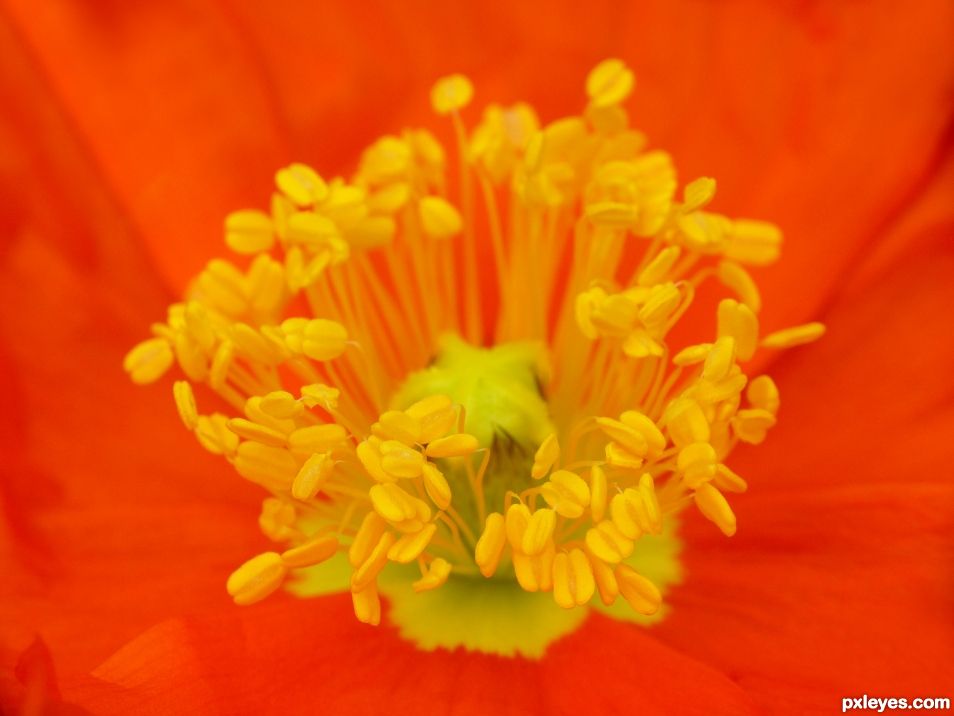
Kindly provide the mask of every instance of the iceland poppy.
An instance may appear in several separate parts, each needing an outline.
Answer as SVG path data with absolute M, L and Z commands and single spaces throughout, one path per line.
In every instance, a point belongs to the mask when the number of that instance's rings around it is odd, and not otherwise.
M 141 10 L 54 5 L 34 16 L 13 2 L 7 12 L 4 89 L 14 109 L 4 126 L 16 146 L 3 175 L 5 192 L 17 199 L 5 213 L 3 369 L 10 397 L 4 488 L 7 539 L 2 697 L 22 710 L 362 713 L 382 710 L 539 713 L 829 711 L 853 695 L 942 697 L 952 659 L 949 375 L 952 347 L 941 322 L 951 302 L 948 9 L 741 6 L 562 11 L 551 22 L 518 11 L 420 11 L 421 25 L 386 7 L 368 15 L 302 9 L 293 16 L 247 7 Z M 226 456 L 250 485 L 187 439 L 166 391 L 130 388 L 115 365 L 170 301 L 168 285 L 188 296 L 125 362 L 135 380 L 152 380 L 175 360 L 177 412 L 206 448 Z M 771 348 L 818 336 L 818 318 L 830 328 L 822 342 L 779 358 L 755 348 L 757 325 L 804 327 L 761 339 Z M 261 258 L 211 263 L 188 288 L 185 281 L 212 256 L 223 215 L 229 248 Z M 323 53 L 321 73 L 309 62 L 319 26 L 358 43 Z M 433 79 L 458 66 L 471 76 L 444 79 L 429 100 L 447 124 L 425 115 Z M 775 226 L 725 216 L 758 215 L 784 228 L 783 259 L 766 269 L 779 244 Z M 654 624 L 633 625 L 619 606 L 656 615 Z M 346 177 L 325 182 L 301 157 Z M 268 180 L 282 166 L 272 207 Z M 403 72 L 381 61 L 399 55 Z M 205 61 L 215 72 L 187 74 Z

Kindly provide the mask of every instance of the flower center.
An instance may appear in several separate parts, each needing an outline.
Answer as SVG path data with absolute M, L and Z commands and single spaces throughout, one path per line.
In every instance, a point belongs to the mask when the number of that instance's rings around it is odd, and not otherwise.
M 569 568 L 563 585 L 553 585 L 554 577 L 559 578 L 557 553 L 574 554 L 574 545 L 585 550 L 586 521 L 573 506 L 553 511 L 546 502 L 559 500 L 553 479 L 543 487 L 532 476 L 536 453 L 543 443 L 553 444 L 554 427 L 541 389 L 547 359 L 542 344 L 511 343 L 489 348 L 473 347 L 450 333 L 441 339 L 436 357 L 428 367 L 410 375 L 390 401 L 393 409 L 374 428 L 380 438 L 397 438 L 406 447 L 433 454 L 441 439 L 422 445 L 422 428 L 408 420 L 419 414 L 422 405 L 435 404 L 434 396 L 447 397 L 438 404 L 457 406 L 464 433 L 475 438 L 473 454 L 429 459 L 416 479 L 405 476 L 397 480 L 409 494 L 428 495 L 439 504 L 446 493 L 452 538 L 445 543 L 436 534 L 418 557 L 427 561 L 442 560 L 451 565 L 451 572 L 440 590 L 423 590 L 415 568 L 397 568 L 379 576 L 378 587 L 391 601 L 391 618 L 404 636 L 424 648 L 464 646 L 469 649 L 505 655 L 541 656 L 549 642 L 578 627 L 586 612 L 559 608 L 577 605 L 572 596 L 580 578 Z M 626 565 L 647 579 L 646 585 L 665 585 L 679 579 L 678 543 L 670 533 L 641 539 L 641 548 L 625 556 Z M 480 546 L 492 537 L 493 524 L 508 524 L 497 510 L 507 504 L 512 532 L 506 552 L 495 556 L 496 570 L 486 561 L 475 564 Z M 538 506 L 533 515 L 553 517 L 553 535 L 537 537 L 548 545 L 524 554 L 527 529 L 518 522 L 529 513 L 524 505 Z M 329 571 L 325 566 L 299 578 L 292 590 L 300 596 L 312 596 L 329 591 Z M 655 614 L 656 601 L 640 605 L 639 612 L 613 609 L 614 588 L 611 583 L 601 605 L 617 618 L 635 620 Z M 330 581 L 342 589 L 350 586 L 348 568 L 342 563 Z M 593 596 L 596 580 L 584 566 L 585 600 Z M 407 434 L 388 433 L 385 423 L 395 429 L 399 422 Z M 560 587 L 566 592 L 555 600 L 545 593 Z M 435 488 L 433 468 L 447 481 Z M 388 469 L 397 473 L 396 464 L 388 462 Z
M 454 506 L 472 534 L 480 534 L 487 514 L 504 504 L 508 492 L 519 493 L 531 486 L 531 470 L 535 449 L 553 430 L 548 406 L 542 394 L 539 374 L 544 348 L 530 343 L 512 343 L 485 349 L 469 345 L 457 336 L 448 335 L 443 338 L 436 358 L 430 366 L 408 377 L 392 400 L 393 407 L 404 409 L 433 395 L 446 395 L 460 408 L 464 421 L 464 431 L 474 437 L 486 460 L 480 460 L 476 468 L 469 468 L 459 460 L 445 460 L 445 474 L 455 495 Z M 475 491 L 471 483 L 477 480 L 479 489 Z
M 761 349 L 783 348 L 816 339 L 824 328 L 815 323 L 759 337 L 760 293 L 746 267 L 775 261 L 781 238 L 777 228 L 763 222 L 733 219 L 705 210 L 715 194 L 715 181 L 703 177 L 687 184 L 677 199 L 675 170 L 666 152 L 648 151 L 621 104 L 633 89 L 633 73 L 619 61 L 609 59 L 589 73 L 585 113 L 541 126 L 531 107 L 490 105 L 469 135 L 460 114 L 474 94 L 468 79 L 454 75 L 435 84 L 433 108 L 452 120 L 459 173 L 450 181 L 444 147 L 424 129 L 382 138 L 365 151 L 353 180 L 325 180 L 310 167 L 296 163 L 277 172 L 271 211 L 239 210 L 225 219 L 225 243 L 250 259 L 243 268 L 216 258 L 196 277 L 187 297 L 126 356 L 125 367 L 135 382 L 152 383 L 176 363 L 184 376 L 172 386 L 181 420 L 205 448 L 226 458 L 240 475 L 267 490 L 258 525 L 281 548 L 254 556 L 228 577 L 227 591 L 242 606 L 264 598 L 284 584 L 298 596 L 350 590 L 357 619 L 369 625 L 382 621 L 381 591 L 390 598 L 392 622 L 423 648 L 460 646 L 505 654 L 539 655 L 550 641 L 578 625 L 589 607 L 644 617 L 661 614 L 662 588 L 680 578 L 674 519 L 691 504 L 728 537 L 737 523 L 726 496 L 747 486 L 725 463 L 737 442 L 760 443 L 776 420 L 780 397 L 771 377 L 746 375 L 744 366 Z M 716 313 L 715 333 L 693 343 L 673 330 L 693 308 Z M 717 302 L 696 301 L 697 289 L 710 281 L 733 294 Z M 198 397 L 227 411 L 199 414 Z

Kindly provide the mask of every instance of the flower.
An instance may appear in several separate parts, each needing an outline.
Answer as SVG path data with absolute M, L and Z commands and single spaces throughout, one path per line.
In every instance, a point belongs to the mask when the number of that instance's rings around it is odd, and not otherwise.
M 386 629 L 360 631 L 348 618 L 351 598 L 315 601 L 278 597 L 244 611 L 228 606 L 217 579 L 260 546 L 246 528 L 253 491 L 243 492 L 210 462 L 184 463 L 188 446 L 166 430 L 170 411 L 102 373 L 136 323 L 159 309 L 163 295 L 149 280 L 151 268 L 123 241 L 110 253 L 55 249 L 55 227 L 13 214 L 16 241 L 6 256 L 4 322 L 29 340 L 4 342 L 24 409 L 10 411 L 13 426 L 35 425 L 10 462 L 4 500 L 12 505 L 15 550 L 4 623 L 39 628 L 57 663 L 60 687 L 42 692 L 103 711 L 130 703 L 238 710 L 266 697 L 274 711 L 317 698 L 333 712 L 371 710 L 382 692 L 396 694 L 398 708 L 486 708 L 488 703 L 510 704 L 515 710 L 582 711 L 635 702 L 686 710 L 694 703 L 720 704 L 722 711 L 743 711 L 754 701 L 793 711 L 834 702 L 848 689 L 936 690 L 948 653 L 949 595 L 936 571 L 950 551 L 950 490 L 943 481 L 945 413 L 927 411 L 945 393 L 950 346 L 930 325 L 950 296 L 950 256 L 932 239 L 945 214 L 942 171 L 924 185 L 912 212 L 860 258 L 853 252 L 916 174 L 923 177 L 947 113 L 933 112 L 941 94 L 931 78 L 906 95 L 912 124 L 881 129 L 904 164 L 863 170 L 845 159 L 865 143 L 858 136 L 830 161 L 839 171 L 793 174 L 798 184 L 739 182 L 738 187 L 765 186 L 763 201 L 780 209 L 762 213 L 796 228 L 806 209 L 840 196 L 839 210 L 811 214 L 816 230 L 839 236 L 819 255 L 815 240 L 791 241 L 780 271 L 765 274 L 764 304 L 778 326 L 810 319 L 827 297 L 828 338 L 777 366 L 777 380 L 807 386 L 783 402 L 782 421 L 762 450 L 739 454 L 741 475 L 774 474 L 734 505 L 742 529 L 726 545 L 714 541 L 702 520 L 684 524 L 686 583 L 673 590 L 671 615 L 647 632 L 593 617 L 578 631 L 555 643 L 541 662 L 417 651 Z M 40 645 L 25 652 L 9 685 L 52 683 L 49 664 Z M 920 47 L 927 53 L 948 25 L 913 13 L 895 21 L 884 37 L 896 38 L 898 22 L 922 29 Z M 110 239 L 108 203 L 83 202 L 80 212 L 96 211 L 96 236 Z M 53 175 L 70 161 L 65 141 L 39 165 Z M 908 351 L 911 372 L 903 372 L 897 346 L 923 346 L 926 332 L 934 339 L 930 350 Z M 155 626 L 82 679 L 119 646 L 164 616 L 190 614 Z M 48 26 L 30 23 L 29 41 L 69 25 L 70 16 Z M 828 128 L 845 144 L 838 122 L 846 111 L 807 126 Z M 98 626 L 83 640 L 75 638 L 82 612 Z M 27 118 L 43 118 L 44 105 L 18 102 Z M 871 460 L 872 432 L 896 438 L 878 442 L 879 460 Z M 150 227 L 167 243 L 179 239 L 160 225 Z M 753 127 L 772 127 L 771 114 L 761 111 Z M 116 177 L 127 157 L 108 153 Z M 51 474 L 64 493 L 44 495 Z M 903 637 L 922 633 L 916 653 Z M 45 202 L 69 207 L 48 189 Z M 775 301 L 798 287 L 798 301 Z M 808 147 L 825 146 L 817 137 L 802 136 Z M 818 655 L 813 645 L 824 637 L 828 653 Z M 76 236 L 60 246 L 91 246 Z M 159 265 L 185 262 L 181 251 Z M 11 310 L 27 296 L 30 312 Z M 826 30 L 820 10 L 813 31 Z M 946 79 L 946 64 L 931 67 Z
M 776 421 L 780 392 L 768 374 L 749 379 L 743 368 L 758 352 L 813 342 L 825 331 L 817 321 L 759 337 L 760 293 L 745 266 L 775 261 L 782 236 L 774 225 L 713 213 L 714 180 L 703 177 L 688 183 L 677 201 L 675 171 L 668 153 L 649 149 L 622 106 L 635 84 L 632 71 L 617 58 L 600 62 L 587 77 L 585 114 L 541 124 L 531 106 L 490 104 L 470 137 L 460 116 L 475 91 L 464 75 L 445 76 L 430 91 L 434 110 L 452 118 L 458 149 L 459 201 L 449 198 L 446 149 L 425 129 L 381 137 L 365 150 L 353 180 L 325 179 L 309 166 L 296 162 L 277 171 L 269 210 L 234 211 L 225 219 L 225 243 L 249 261 L 245 271 L 226 259 L 213 259 L 191 283 L 188 295 L 125 356 L 124 367 L 136 384 L 153 383 L 176 364 L 185 378 L 172 385 L 180 419 L 208 452 L 225 457 L 241 476 L 267 490 L 258 522 L 263 534 L 283 547 L 253 556 L 231 574 L 226 589 L 239 606 L 259 602 L 296 575 L 295 592 L 349 590 L 358 621 L 379 625 L 382 589 L 394 602 L 390 618 L 417 645 L 535 656 L 581 622 L 533 595 L 548 593 L 563 610 L 625 601 L 637 615 L 656 616 L 663 597 L 643 563 L 670 581 L 677 572 L 672 520 L 691 502 L 728 537 L 736 533 L 736 518 L 725 494 L 744 492 L 748 484 L 725 464 L 737 443 L 760 444 Z M 715 335 L 675 351 L 669 344 L 708 279 L 732 294 L 717 303 Z M 199 413 L 194 385 L 208 386 L 232 411 Z M 415 606 L 401 593 L 409 588 L 423 596 Z M 473 198 L 475 183 L 484 199 L 478 211 Z M 403 574 L 399 586 L 383 581 L 396 572 Z M 338 558 L 339 565 L 303 572 Z

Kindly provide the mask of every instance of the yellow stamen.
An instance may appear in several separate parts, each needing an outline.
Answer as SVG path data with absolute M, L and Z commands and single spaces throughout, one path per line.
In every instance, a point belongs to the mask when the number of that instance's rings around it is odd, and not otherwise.
M 300 416 L 304 410 L 304 406 L 300 403 L 289 393 L 285 391 L 273 391 L 263 397 L 260 403 L 261 410 L 268 415 L 277 419 L 290 419 Z
M 574 473 L 567 470 L 558 470 L 551 475 L 549 481 L 541 488 L 541 493 L 545 500 L 559 515 L 571 519 L 576 519 L 582 515 L 590 500 L 590 489 L 584 480 Z
M 399 563 L 407 564 L 417 559 L 427 546 L 438 527 L 432 523 L 423 527 L 419 532 L 402 535 L 390 548 L 387 555 L 389 560 Z
M 460 233 L 463 225 L 463 220 L 455 207 L 441 197 L 429 196 L 421 200 L 419 206 L 421 223 L 425 234 L 433 238 L 444 239 Z
M 586 604 L 593 596 L 595 589 L 595 582 L 592 568 L 585 554 L 579 548 L 575 548 L 568 554 L 562 551 L 556 555 L 553 562 L 553 591 L 554 599 L 559 606 L 567 609 Z
M 291 486 L 298 471 L 298 466 L 294 457 L 288 450 L 263 444 L 253 441 L 247 441 L 239 444 L 234 462 L 237 472 L 244 477 L 269 489 L 283 492 L 290 491 Z
M 635 82 L 634 74 L 623 62 L 617 59 L 610 59 L 604 61 L 591 71 L 587 78 L 586 85 L 586 91 L 592 103 L 597 106 L 607 106 L 621 103 L 631 92 Z
M 474 436 L 466 434 L 457 434 L 438 439 L 429 443 L 424 453 L 430 458 L 461 457 L 472 454 L 478 448 L 479 444 L 477 440 Z
M 768 348 L 786 348 L 812 342 L 821 337 L 825 331 L 824 325 L 819 323 L 811 323 L 778 331 L 763 338 L 762 345 Z
M 749 360 L 756 350 L 759 327 L 758 320 L 753 311 L 746 304 L 740 304 L 732 299 L 725 299 L 718 306 L 718 334 L 720 338 L 731 337 L 735 342 L 735 349 L 738 359 L 744 361 Z
M 754 379 L 748 384 L 746 394 L 749 401 L 754 407 L 762 409 L 774 415 L 778 412 L 780 403 L 779 392 L 773 380 L 769 376 L 763 375 Z
M 176 381 L 173 386 L 174 398 L 179 415 L 186 428 L 190 430 L 195 430 L 198 424 L 199 418 L 194 395 L 190 384 L 186 381 Z
M 298 568 L 316 565 L 329 559 L 337 553 L 339 546 L 338 539 L 333 535 L 322 535 L 291 549 L 287 550 L 281 554 L 282 561 L 287 568 Z
M 285 445 L 287 440 L 287 436 L 281 432 L 265 425 L 261 425 L 249 420 L 242 418 L 234 418 L 228 422 L 228 428 L 241 438 L 276 447 L 281 447 Z
M 327 424 L 325 425 L 314 425 L 297 429 L 289 435 L 287 439 L 289 447 L 292 451 L 306 455 L 310 455 L 329 451 L 339 446 L 348 439 L 347 433 L 343 427 L 337 424 Z
M 736 530 L 736 518 L 724 496 L 713 486 L 707 483 L 703 483 L 698 486 L 694 494 L 695 501 L 701 512 L 709 519 L 717 525 L 726 536 L 732 536 Z
M 504 516 L 497 512 L 487 515 L 485 526 L 481 536 L 477 543 L 475 551 L 475 561 L 484 577 L 490 577 L 495 573 L 504 549 L 507 537 Z
M 225 220 L 225 243 L 236 253 L 254 255 L 271 249 L 275 241 L 274 229 L 270 217 L 263 212 L 255 210 L 244 210 L 231 213 Z
M 587 531 L 585 539 L 588 548 L 594 556 L 604 561 L 615 564 L 620 562 L 631 554 L 635 544 L 621 532 L 614 522 L 603 520 Z
M 362 590 L 358 591 L 352 591 L 352 596 L 353 606 L 356 618 L 361 622 L 369 625 L 376 626 L 380 623 L 381 615 L 381 606 L 376 583 L 372 582 Z
M 546 476 L 546 475 L 559 458 L 560 450 L 559 443 L 556 435 L 551 433 L 545 439 L 535 453 L 534 460 L 531 470 L 531 476 L 535 479 L 540 479 Z
M 474 91 L 470 80 L 463 75 L 455 74 L 439 80 L 435 85 L 431 94 L 432 105 L 437 113 L 445 115 L 463 108 L 471 101 Z
M 324 319 L 303 319 L 293 318 L 285 321 L 282 326 L 285 336 L 286 345 L 294 352 L 303 354 L 316 361 L 326 361 L 334 359 L 343 353 L 347 339 L 347 332 L 341 324 Z
M 536 511 L 531 515 L 521 541 L 520 550 L 525 554 L 532 556 L 542 553 L 550 543 L 556 524 L 556 513 L 550 509 L 541 509 Z
M 163 375 L 171 366 L 175 359 L 172 349 L 167 341 L 161 338 L 153 338 L 142 342 L 129 351 L 124 360 L 123 366 L 135 383 L 144 384 L 153 382 Z
M 658 610 L 662 598 L 656 586 L 649 580 L 626 565 L 619 565 L 614 572 L 619 591 L 624 598 L 637 613 L 648 615 L 654 614 Z
M 397 541 L 395 534 L 391 532 L 385 532 L 373 548 L 367 558 L 354 572 L 351 579 L 351 587 L 353 592 L 361 592 L 374 582 L 381 571 L 386 566 L 388 559 L 388 554 Z
M 716 183 L 714 179 L 706 177 L 702 177 L 691 182 L 686 186 L 683 193 L 684 211 L 693 211 L 703 208 L 715 197 Z
M 598 523 L 602 520 L 605 513 L 607 502 L 607 480 L 605 472 L 599 465 L 595 465 L 591 470 L 590 475 L 590 505 L 593 521 Z
M 330 453 L 314 453 L 303 465 L 294 479 L 291 490 L 292 496 L 299 500 L 306 501 L 314 498 L 333 474 L 334 463 Z
M 415 592 L 419 592 L 437 589 L 445 583 L 450 574 L 452 569 L 452 565 L 442 558 L 437 558 L 431 562 L 423 576 L 412 585 Z
M 425 490 L 432 501 L 439 509 L 446 510 L 450 507 L 452 496 L 452 491 L 450 486 L 442 472 L 434 464 L 428 463 L 423 466 L 422 473 Z
M 608 606 L 613 604 L 620 592 L 620 588 L 613 569 L 603 561 L 591 555 L 590 560 L 597 589 L 601 600 L 603 604 Z
M 754 313 L 758 313 L 761 307 L 761 297 L 756 284 L 749 273 L 740 265 L 731 261 L 721 261 L 717 266 L 717 276 L 723 284 L 735 292 L 746 306 Z
M 328 188 L 325 182 L 313 169 L 304 164 L 296 163 L 277 171 L 275 179 L 278 189 L 284 193 L 287 197 L 300 206 L 307 206 L 323 200 L 327 196 Z
M 287 567 L 280 554 L 273 552 L 267 552 L 252 558 L 232 573 L 227 582 L 226 588 L 237 604 L 246 605 L 260 601 L 276 590 L 281 584 L 287 571 Z
M 217 413 L 209 416 L 199 415 L 195 431 L 197 439 L 204 448 L 213 454 L 231 456 L 236 452 L 239 444 L 239 437 L 228 429 L 229 420 L 224 415 Z

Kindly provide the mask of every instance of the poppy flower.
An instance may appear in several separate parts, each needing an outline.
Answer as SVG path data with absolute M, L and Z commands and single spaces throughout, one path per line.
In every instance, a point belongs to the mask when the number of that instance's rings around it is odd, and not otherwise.
M 951 12 L 949 6 L 701 4 L 539 9 L 267 9 L 239 6 L 86 7 L 58 2 L 37 10 L 12 2 L 3 22 L 6 157 L 3 274 L 5 414 L 3 660 L 0 695 L 23 712 L 366 712 L 539 713 L 833 711 L 849 696 L 941 697 L 954 655 L 951 615 L 950 340 L 943 321 L 953 293 L 950 208 Z M 532 246 L 533 222 L 495 225 L 524 206 L 570 248 L 573 227 L 552 222 L 569 196 L 579 234 L 605 232 L 618 256 Z M 176 360 L 175 402 L 164 389 L 132 387 L 118 363 L 181 292 L 190 296 L 125 363 L 135 380 L 153 379 Z M 763 327 L 809 326 L 769 337 L 767 349 L 827 332 L 824 341 L 780 355 L 754 349 L 754 315 Z M 218 254 L 223 215 L 230 249 L 267 256 L 239 269 L 205 261 Z M 438 82 L 432 102 L 446 124 L 427 113 L 432 80 L 458 68 L 472 78 L 480 103 L 503 102 L 482 116 L 462 76 Z M 299 578 L 289 574 L 334 550 L 349 552 L 344 581 L 334 583 L 326 561 Z M 638 611 L 663 613 L 649 626 L 596 610 L 613 595 Z M 771 225 L 725 218 L 759 215 L 785 231 L 783 258 L 768 268 L 745 268 L 774 257 L 778 237 Z M 628 399 L 643 366 L 657 366 L 641 400 Z M 623 121 L 633 70 L 638 83 L 630 114 L 649 144 Z M 384 582 L 407 556 L 422 572 Z M 461 584 L 466 568 L 508 578 Z M 181 423 L 240 472 L 200 449 Z M 493 616 L 490 644 L 472 635 Z M 501 475 L 523 479 L 509 496 Z M 585 105 L 581 119 L 552 125 Z M 452 159 L 456 133 L 466 162 Z

